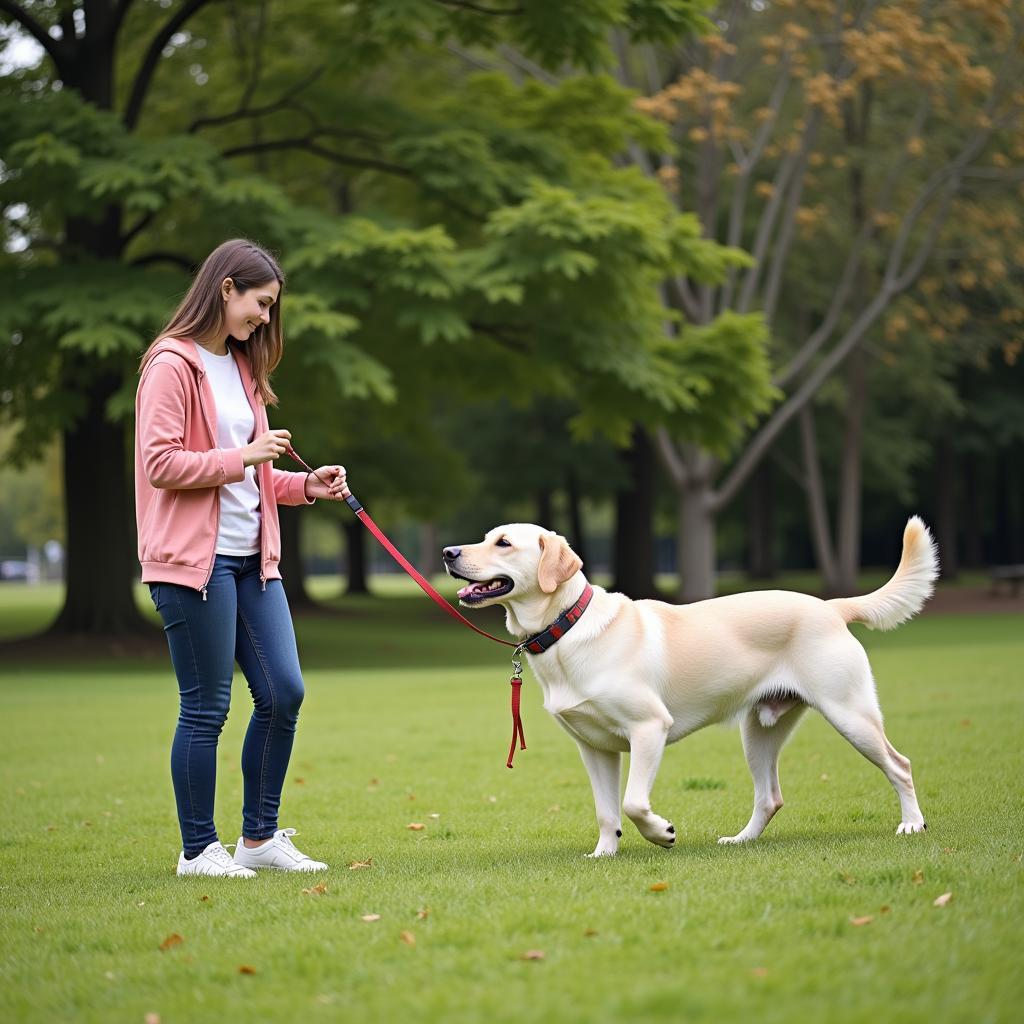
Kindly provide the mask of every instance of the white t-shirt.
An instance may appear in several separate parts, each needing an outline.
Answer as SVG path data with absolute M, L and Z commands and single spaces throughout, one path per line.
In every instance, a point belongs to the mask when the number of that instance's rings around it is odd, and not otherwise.
M 251 441 L 255 428 L 255 417 L 245 394 L 237 366 L 231 351 L 218 357 L 197 344 L 215 398 L 217 425 L 217 446 L 222 449 L 241 448 Z M 220 517 L 216 553 L 239 556 L 255 554 L 260 551 L 260 495 L 253 466 L 247 466 L 243 481 L 220 486 Z

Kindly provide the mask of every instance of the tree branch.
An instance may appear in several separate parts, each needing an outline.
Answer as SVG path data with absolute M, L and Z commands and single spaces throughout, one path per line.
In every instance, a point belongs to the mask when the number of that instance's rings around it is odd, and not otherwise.
M 112 39 L 116 38 L 120 31 L 129 8 L 133 5 L 134 0 L 118 0 L 114 9 L 111 14 L 109 25 L 109 31 Z
M 304 108 L 293 102 L 296 96 L 312 84 L 325 71 L 322 64 L 277 99 L 260 107 L 249 107 L 244 103 L 233 111 L 224 114 L 198 118 L 191 122 L 185 131 L 195 133 L 202 128 L 226 124 L 246 118 L 263 116 L 290 109 L 298 110 L 312 117 Z
M 676 450 L 673 442 L 666 428 L 657 429 L 655 436 L 659 452 L 666 468 L 677 489 L 682 489 L 687 483 L 689 479 L 689 474 L 686 466 L 680 455 Z
M 137 267 L 145 266 L 160 262 L 168 262 L 180 267 L 191 273 L 195 268 L 195 261 L 176 253 L 158 251 L 145 254 L 132 260 L 131 265 Z
M 70 45 L 66 39 L 58 40 L 53 39 L 38 21 L 30 14 L 12 0 L 0 0 L 0 13 L 6 13 L 31 35 L 53 61 L 61 79 L 67 78 L 65 61 L 70 55 Z
M 496 16 L 516 16 L 524 13 L 524 8 L 520 7 L 505 9 L 497 9 L 489 8 L 479 5 L 468 0 L 434 0 L 442 6 L 459 8 L 482 14 Z
M 410 169 L 378 159 L 339 153 L 315 142 L 315 134 L 310 136 L 266 141 L 233 147 L 220 153 L 224 157 L 230 157 L 296 149 L 305 151 L 340 165 L 378 171 L 409 179 L 446 206 L 471 220 L 478 222 L 482 219 L 481 215 L 443 193 L 424 185 Z
M 136 127 L 146 95 L 162 55 L 162 51 L 175 33 L 195 14 L 204 7 L 218 0 L 189 0 L 169 19 L 153 38 L 135 76 L 123 120 L 130 131 Z

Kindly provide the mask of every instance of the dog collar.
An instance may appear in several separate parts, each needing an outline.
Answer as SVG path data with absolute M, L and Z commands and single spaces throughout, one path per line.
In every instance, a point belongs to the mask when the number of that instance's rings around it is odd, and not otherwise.
M 529 638 L 520 645 L 522 649 L 534 654 L 540 654 L 546 651 L 558 641 L 579 619 L 588 606 L 593 595 L 593 589 L 588 581 L 581 596 L 571 607 L 566 610 L 548 627 L 543 631 Z

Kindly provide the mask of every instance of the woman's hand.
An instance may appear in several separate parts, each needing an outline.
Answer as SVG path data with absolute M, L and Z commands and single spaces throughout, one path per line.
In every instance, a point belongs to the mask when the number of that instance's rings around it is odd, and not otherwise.
M 276 459 L 286 452 L 289 446 L 291 434 L 287 429 L 273 429 L 265 432 L 242 448 L 243 465 L 247 467 L 252 465 L 256 465 Z
M 337 465 L 330 465 L 317 468 L 314 474 L 308 474 L 305 483 L 305 493 L 308 498 L 322 498 L 330 500 L 343 500 L 351 494 L 346 481 L 346 472 L 345 467 Z

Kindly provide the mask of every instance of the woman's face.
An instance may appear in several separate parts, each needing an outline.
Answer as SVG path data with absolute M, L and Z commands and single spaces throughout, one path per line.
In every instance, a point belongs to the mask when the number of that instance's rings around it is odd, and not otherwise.
M 224 298 L 224 327 L 226 333 L 238 341 L 246 341 L 260 325 L 268 323 L 270 319 L 270 307 L 279 299 L 280 285 L 277 280 L 253 287 L 242 293 L 235 285 L 231 278 L 226 278 L 222 284 L 222 294 Z

